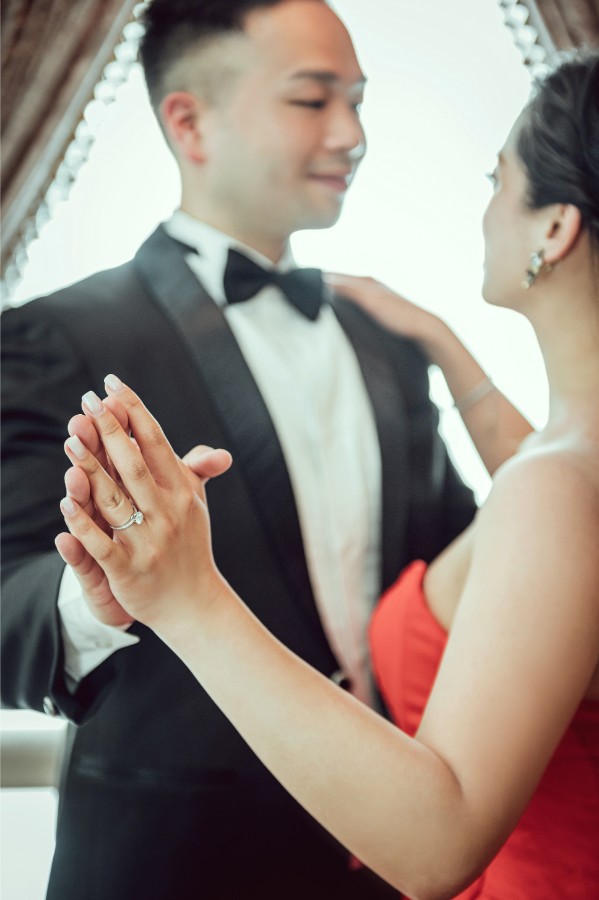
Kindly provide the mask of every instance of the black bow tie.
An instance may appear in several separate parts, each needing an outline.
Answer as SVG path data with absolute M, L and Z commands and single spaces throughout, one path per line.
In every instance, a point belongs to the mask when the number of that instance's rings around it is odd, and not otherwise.
M 324 298 L 325 287 L 320 269 L 312 268 L 295 269 L 283 274 L 274 270 L 266 270 L 243 254 L 230 248 L 224 276 L 224 291 L 229 304 L 243 302 L 253 297 L 266 285 L 272 284 L 279 288 L 296 308 L 310 320 L 316 320 Z

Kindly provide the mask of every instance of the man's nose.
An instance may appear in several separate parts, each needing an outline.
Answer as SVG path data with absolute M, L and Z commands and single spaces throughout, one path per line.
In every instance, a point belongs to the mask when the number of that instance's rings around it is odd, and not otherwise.
M 335 105 L 334 113 L 331 117 L 327 133 L 326 142 L 327 149 L 334 152 L 345 152 L 354 161 L 360 160 L 364 155 L 366 148 L 366 139 L 359 115 L 354 106 L 345 102 L 340 102 Z

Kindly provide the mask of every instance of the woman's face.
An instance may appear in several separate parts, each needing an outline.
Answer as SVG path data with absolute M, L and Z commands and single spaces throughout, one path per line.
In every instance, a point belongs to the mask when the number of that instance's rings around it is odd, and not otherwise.
M 516 151 L 516 145 L 523 118 L 523 113 L 516 122 L 499 154 L 496 168 L 490 177 L 493 184 L 493 194 L 483 217 L 483 232 L 485 244 L 483 295 L 486 301 L 494 305 L 518 308 L 523 298 L 522 282 L 525 278 L 531 254 L 538 250 L 538 227 L 534 228 L 537 211 L 527 208 L 527 177 L 525 168 Z

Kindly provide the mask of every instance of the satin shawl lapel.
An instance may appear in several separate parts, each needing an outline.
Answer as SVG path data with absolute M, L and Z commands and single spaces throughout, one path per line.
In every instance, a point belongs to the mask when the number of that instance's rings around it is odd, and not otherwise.
M 136 259 L 147 285 L 187 347 L 229 442 L 227 446 L 233 454 L 236 469 L 246 482 L 254 502 L 256 515 L 261 521 L 274 556 L 280 565 L 291 596 L 298 602 L 308 626 L 322 629 L 315 605 L 305 559 L 298 516 L 291 485 L 280 443 L 264 401 L 221 309 L 206 293 L 183 259 L 186 251 L 160 227 L 139 250 Z
M 405 532 L 409 508 L 410 489 L 409 480 L 409 423 L 406 405 L 400 386 L 399 374 L 392 355 L 397 343 L 394 339 L 383 334 L 380 328 L 355 305 L 339 297 L 333 297 L 332 306 L 355 351 L 372 405 L 380 446 L 382 470 L 382 588 L 389 586 L 405 563 Z

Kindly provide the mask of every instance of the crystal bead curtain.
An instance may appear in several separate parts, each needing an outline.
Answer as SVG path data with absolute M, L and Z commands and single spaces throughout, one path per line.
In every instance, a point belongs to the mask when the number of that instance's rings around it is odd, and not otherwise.
M 51 216 L 56 204 L 66 199 L 81 167 L 88 157 L 105 106 L 113 100 L 119 85 L 125 81 L 137 56 L 137 45 L 143 28 L 137 20 L 146 5 L 138 0 L 76 0 L 2 0 L 2 86 L 1 127 L 3 156 L 2 179 L 2 292 L 4 300 L 8 299 L 27 262 L 27 248 Z

